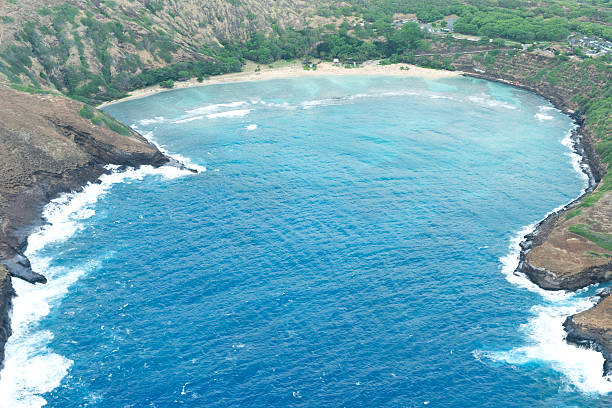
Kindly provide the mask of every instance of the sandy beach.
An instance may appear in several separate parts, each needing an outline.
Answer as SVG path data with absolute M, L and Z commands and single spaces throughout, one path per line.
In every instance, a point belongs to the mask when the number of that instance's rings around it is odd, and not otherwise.
M 195 78 L 185 81 L 176 81 L 173 89 L 179 89 L 200 86 L 229 83 L 268 80 L 286 78 L 343 75 L 383 75 L 431 78 L 444 78 L 460 76 L 462 71 L 453 71 L 430 69 L 407 64 L 380 65 L 372 61 L 368 61 L 359 67 L 351 68 L 345 68 L 339 65 L 328 62 L 319 63 L 316 70 L 305 70 L 300 62 L 283 62 L 268 66 L 261 66 L 251 62 L 246 64 L 242 72 L 214 76 L 199 82 Z M 119 102 L 147 97 L 154 94 L 171 90 L 157 85 L 151 87 L 135 90 L 127 97 L 106 102 L 97 107 L 101 108 Z M 260 70 L 256 71 L 259 66 Z

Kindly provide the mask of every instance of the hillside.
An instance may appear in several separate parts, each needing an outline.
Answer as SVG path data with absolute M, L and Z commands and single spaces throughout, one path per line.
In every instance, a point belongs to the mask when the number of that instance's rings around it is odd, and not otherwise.
M 74 0 L 12 1 L 3 2 L 0 44 L 0 71 L 9 82 L 36 88 L 55 89 L 75 97 L 105 99 L 120 96 L 124 91 L 155 82 L 156 78 L 138 77 L 143 71 L 176 65 L 178 77 L 211 75 L 240 70 L 242 63 L 235 56 L 222 54 L 222 44 L 232 41 L 246 41 L 253 32 L 269 33 L 287 28 L 303 29 L 307 18 L 322 1 L 286 0 L 257 0 L 170 1 L 154 0 L 136 1 L 120 0 L 94 1 Z

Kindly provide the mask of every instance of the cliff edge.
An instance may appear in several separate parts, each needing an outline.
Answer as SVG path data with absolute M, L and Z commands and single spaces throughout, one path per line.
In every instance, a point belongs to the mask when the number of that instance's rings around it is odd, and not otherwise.
M 170 161 L 143 137 L 127 128 L 121 126 L 120 133 L 110 129 L 108 123 L 113 124 L 110 118 L 96 125 L 79 114 L 84 104 L 58 95 L 37 95 L 16 91 L 0 84 L 0 358 L 5 340 L 10 334 L 8 314 L 12 292 L 10 276 L 22 278 L 32 283 L 45 283 L 44 271 L 33 271 L 28 260 L 23 254 L 28 236 L 34 229 L 42 224 L 41 211 L 45 204 L 61 193 L 77 190 L 89 181 L 93 181 L 106 171 L 105 166 L 109 164 L 124 166 L 162 165 Z

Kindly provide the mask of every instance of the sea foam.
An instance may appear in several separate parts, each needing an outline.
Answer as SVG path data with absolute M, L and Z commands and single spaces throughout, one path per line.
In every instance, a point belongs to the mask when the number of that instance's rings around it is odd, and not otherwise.
M 62 195 L 45 206 L 42 216 L 48 223 L 29 236 L 26 254 L 30 260 L 34 270 L 42 272 L 48 279 L 48 283 L 43 285 L 33 285 L 13 278 L 13 285 L 17 295 L 13 300 L 11 323 L 13 333 L 6 345 L 4 366 L 0 380 L 0 407 L 42 407 L 47 403 L 41 395 L 51 391 L 58 386 L 67 373 L 74 362 L 54 352 L 48 347 L 53 338 L 53 333 L 39 327 L 40 322 L 61 300 L 71 287 L 82 275 L 95 271 L 110 254 L 69 268 L 51 265 L 53 260 L 43 255 L 45 247 L 66 241 L 81 229 L 85 220 L 95 215 L 95 204 L 116 184 L 131 180 L 141 180 L 147 176 L 160 176 L 167 179 L 193 174 L 191 171 L 171 166 L 154 167 L 148 166 L 120 171 L 117 166 L 106 166 L 112 172 L 101 176 L 98 183 L 88 183 L 81 191 Z
M 540 288 L 523 274 L 514 272 L 518 266 L 521 248 L 520 243 L 524 240 L 526 235 L 534 231 L 536 227 L 535 223 L 521 229 L 510 241 L 508 254 L 500 259 L 502 271 L 508 281 L 518 286 L 540 295 L 543 299 L 543 304 L 533 306 L 530 310 L 531 316 L 527 322 L 521 325 L 520 330 L 527 336 L 527 344 L 507 351 L 483 352 L 475 351 L 475 357 L 479 358 L 483 356 L 510 364 L 523 365 L 535 362 L 545 363 L 565 376 L 567 389 L 575 389 L 581 392 L 605 394 L 612 392 L 612 377 L 603 375 L 604 358 L 601 353 L 591 349 L 580 348 L 565 342 L 566 334 L 562 324 L 567 317 L 590 308 L 595 305 L 595 300 L 586 296 L 583 289 L 574 293 L 565 291 L 548 291 Z M 588 172 L 582 163 L 581 156 L 575 152 L 575 141 L 572 137 L 575 126 L 567 132 L 561 143 L 570 149 L 570 160 L 574 169 L 582 176 L 584 183 L 583 194 L 588 186 L 589 177 Z M 546 214 L 547 216 L 562 209 L 563 205 Z
M 223 118 L 229 118 L 242 117 L 247 115 L 253 110 L 251 109 L 242 109 L 238 110 L 233 110 L 215 113 L 207 114 L 206 117 L 210 119 Z

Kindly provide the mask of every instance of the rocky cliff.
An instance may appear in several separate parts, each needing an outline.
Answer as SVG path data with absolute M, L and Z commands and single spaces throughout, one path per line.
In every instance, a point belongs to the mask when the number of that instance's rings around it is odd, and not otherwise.
M 538 224 L 534 232 L 528 235 L 523 243 L 520 263 L 517 272 L 522 272 L 542 288 L 550 290 L 575 290 L 597 283 L 611 281 L 612 274 L 612 194 L 610 190 L 608 170 L 609 164 L 602 160 L 602 147 L 611 137 L 609 110 L 601 122 L 590 120 L 580 101 L 602 94 L 601 89 L 609 89 L 612 76 L 609 67 L 598 67 L 590 63 L 561 63 L 557 58 L 533 53 L 511 51 L 499 53 L 485 65 L 486 58 L 463 55 L 455 59 L 454 66 L 474 76 L 519 86 L 537 93 L 547 98 L 558 108 L 573 117 L 580 126 L 574 133 L 577 151 L 582 155 L 590 173 L 590 185 L 585 194 L 559 211 L 552 214 Z M 612 298 L 607 297 L 590 310 L 568 317 L 565 326 L 567 333 L 567 341 L 583 346 L 594 347 L 603 353 L 606 360 L 604 368 L 606 373 L 612 373 Z
M 0 85 L 0 343 L 2 347 L 10 331 L 7 314 L 10 302 L 11 287 L 10 275 L 22 278 L 33 283 L 45 283 L 44 271 L 32 271 L 29 262 L 22 254 L 28 234 L 43 222 L 40 215 L 42 207 L 51 199 L 62 193 L 76 190 L 88 182 L 95 180 L 106 171 L 105 166 L 111 164 L 126 166 L 152 165 L 157 166 L 165 163 L 169 160 L 140 135 L 124 127 L 117 127 L 120 133 L 110 129 L 108 124 L 114 125 L 110 117 L 96 125 L 79 114 L 83 104 L 58 95 L 36 95 L 20 92 Z

